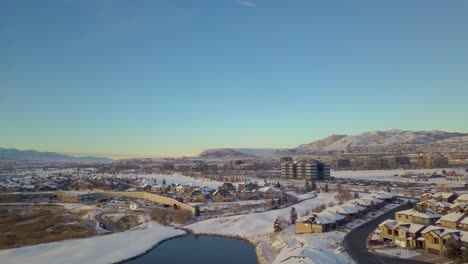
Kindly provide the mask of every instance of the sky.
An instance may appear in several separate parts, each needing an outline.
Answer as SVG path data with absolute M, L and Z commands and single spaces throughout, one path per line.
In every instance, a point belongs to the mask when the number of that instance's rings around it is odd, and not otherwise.
M 170 156 L 195 155 L 206 148 L 237 147 L 289 148 L 334 134 L 355 134 L 372 130 L 399 129 L 468 132 L 468 0 L 411 0 L 376 1 L 372 0 L 326 1 L 304 0 L 205 0 L 193 1 L 171 0 L 43 0 L 1 0 L 0 8 L 0 147 L 7 147 L 77 154 L 96 154 L 110 156 Z

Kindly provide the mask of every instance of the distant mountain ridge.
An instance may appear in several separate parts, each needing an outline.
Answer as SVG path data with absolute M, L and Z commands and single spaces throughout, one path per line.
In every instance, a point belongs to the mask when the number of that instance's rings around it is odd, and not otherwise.
M 108 162 L 112 162 L 112 159 L 107 158 L 103 157 L 94 157 L 90 156 L 84 157 L 75 157 L 69 156 L 54 152 L 42 152 L 34 150 L 20 150 L 12 148 L 0 148 L 0 159 L 13 160 L 28 160 L 61 161 L 72 161 L 95 162 L 101 162 L 103 163 Z
M 412 148 L 417 149 L 417 146 L 434 146 L 438 145 L 442 146 L 451 144 L 452 146 L 463 145 L 468 146 L 468 133 L 448 132 L 435 130 L 429 131 L 414 131 L 395 129 L 383 131 L 372 131 L 363 133 L 356 135 L 332 135 L 322 139 L 306 144 L 302 144 L 297 147 L 289 149 L 267 149 L 245 148 L 230 148 L 210 149 L 203 151 L 199 156 L 203 158 L 232 158 L 277 157 L 287 155 L 313 154 L 327 152 L 338 152 L 342 150 L 365 148 L 374 148 L 384 151 L 388 148 L 395 146 L 413 146 Z
M 427 145 L 442 142 L 451 138 L 460 138 L 460 140 L 464 137 L 468 136 L 468 133 L 459 133 L 439 131 L 435 130 L 431 131 L 410 131 L 394 129 L 393 130 L 381 131 L 373 131 L 355 135 L 350 135 L 342 137 L 335 137 L 336 140 L 327 145 L 323 145 L 318 150 L 325 151 L 337 151 L 347 149 L 351 147 L 366 146 L 386 146 L 404 144 L 423 144 Z M 316 141 L 311 143 L 302 145 L 296 148 L 297 150 L 308 151 L 313 151 L 317 150 L 316 143 L 320 141 Z

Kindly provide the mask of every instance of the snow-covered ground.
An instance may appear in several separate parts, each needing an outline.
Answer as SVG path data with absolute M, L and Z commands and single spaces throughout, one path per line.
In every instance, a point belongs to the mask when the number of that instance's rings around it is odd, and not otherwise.
M 345 232 L 335 231 L 326 233 L 318 234 L 294 235 L 294 226 L 288 227 L 280 233 L 273 233 L 273 224 L 277 217 L 289 218 L 291 207 L 280 209 L 266 212 L 209 219 L 186 226 L 196 233 L 218 234 L 243 237 L 258 244 L 256 249 L 260 254 L 263 262 L 272 263 L 275 259 L 290 253 L 288 250 L 292 250 L 295 254 L 299 254 L 302 249 L 307 249 L 306 254 L 312 254 L 321 260 L 318 263 L 354 263 L 347 254 L 343 252 L 339 244 L 343 239 Z M 335 201 L 334 194 L 321 193 L 315 198 L 306 200 L 294 205 L 300 217 L 304 211 Z
M 164 179 L 167 185 L 174 184 L 187 185 L 191 185 L 205 187 L 205 186 L 210 187 L 216 189 L 225 182 L 213 181 L 209 179 L 203 178 L 196 178 L 185 176 L 179 173 L 172 174 L 136 174 L 138 175 L 132 174 L 119 174 L 115 177 L 134 177 L 136 176 L 140 178 L 144 178 L 153 181 L 157 184 L 162 184 Z M 233 184 L 236 186 L 238 184 Z
M 74 264 L 97 264 L 112 263 L 138 255 L 148 250 L 159 242 L 165 239 L 184 234 L 184 231 L 168 227 L 162 226 L 151 221 L 146 227 L 142 229 L 82 239 L 67 240 L 63 241 L 43 244 L 0 251 L 1 264 L 21 264 L 26 263 L 49 264 L 61 264 L 65 263 Z
M 409 250 L 400 248 L 394 248 L 392 249 L 384 249 L 378 250 L 380 249 L 375 250 L 377 253 L 389 255 L 395 257 L 402 258 L 406 259 L 415 257 L 420 255 L 421 254 L 413 250 Z
M 211 219 L 195 223 L 186 227 L 197 233 L 205 233 L 229 235 L 237 235 L 247 237 L 271 233 L 273 230 L 273 224 L 276 218 L 281 216 L 288 218 L 290 213 L 290 208 L 285 208 L 281 209 L 275 210 L 260 213 L 256 213 Z M 327 204 L 335 201 L 333 194 L 322 193 L 313 199 L 304 201 L 295 205 L 294 206 L 299 216 L 306 210 L 315 208 L 322 204 L 328 205 Z
M 352 170 L 339 171 L 331 170 L 331 176 L 338 178 L 346 178 L 366 180 L 392 181 L 404 182 L 413 181 L 412 179 L 399 177 L 402 175 L 407 174 L 432 174 L 435 172 L 440 175 L 443 169 L 417 169 L 409 170 L 397 169 L 395 170 L 364 170 L 350 171 Z M 429 180 L 430 183 L 451 182 L 457 182 L 455 181 L 448 181 L 443 178 L 434 178 Z M 465 169 L 459 169 L 447 168 L 446 171 L 456 171 L 460 175 L 466 175 Z M 399 175 L 397 177 L 393 175 Z

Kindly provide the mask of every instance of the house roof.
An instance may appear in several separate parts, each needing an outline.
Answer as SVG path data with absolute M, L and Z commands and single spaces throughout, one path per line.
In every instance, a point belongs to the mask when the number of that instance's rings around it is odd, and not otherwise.
M 406 210 L 397 212 L 397 214 L 401 214 L 405 215 L 418 217 L 423 218 L 440 218 L 441 216 L 440 214 L 430 209 L 428 209 L 422 210 L 425 212 L 420 212 L 414 209 L 410 209 Z
M 468 194 L 463 194 L 456 199 L 455 198 L 455 202 L 464 201 L 468 200 Z
M 448 214 L 447 214 L 441 217 L 436 223 L 440 223 L 441 221 L 456 222 L 460 221 L 461 219 L 465 217 L 465 213 L 453 212 Z
M 329 218 L 326 214 L 317 213 L 317 214 L 314 213 L 307 216 L 298 219 L 299 222 L 307 222 L 315 224 L 326 224 L 335 223 L 335 221 L 333 218 Z

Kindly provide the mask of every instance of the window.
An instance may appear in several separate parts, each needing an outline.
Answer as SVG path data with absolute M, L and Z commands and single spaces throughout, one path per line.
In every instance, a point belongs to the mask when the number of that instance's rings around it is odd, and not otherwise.
M 445 245 L 446 243 L 446 239 L 442 239 L 442 244 Z
M 390 229 L 387 230 L 388 235 L 392 235 L 392 230 Z
M 433 238 L 433 244 L 439 244 L 439 238 Z
M 399 232 L 395 230 L 394 232 L 394 236 L 399 236 Z
M 407 215 L 404 216 L 406 217 L 404 218 L 409 219 L 409 216 Z

